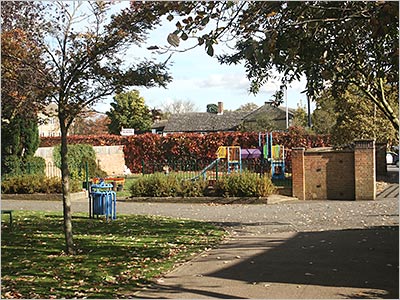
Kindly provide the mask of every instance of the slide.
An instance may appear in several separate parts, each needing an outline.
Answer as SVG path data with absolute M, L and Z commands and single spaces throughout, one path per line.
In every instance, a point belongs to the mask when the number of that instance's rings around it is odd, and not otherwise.
M 199 175 L 197 175 L 194 177 L 189 180 L 193 180 L 192 181 L 199 179 L 202 175 L 204 177 L 206 172 L 214 166 L 220 159 L 221 158 L 218 158 L 216 159 L 202 170 Z

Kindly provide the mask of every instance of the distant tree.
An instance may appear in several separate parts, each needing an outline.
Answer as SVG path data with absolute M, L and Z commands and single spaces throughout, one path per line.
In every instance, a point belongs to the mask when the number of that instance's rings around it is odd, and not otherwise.
M 92 111 L 84 112 L 76 117 L 70 129 L 70 134 L 77 135 L 99 135 L 108 133 L 108 124 L 111 122 L 108 116 L 104 114 L 100 114 L 96 112 Z
M 190 100 L 182 100 L 176 99 L 171 102 L 167 102 L 162 105 L 162 110 L 167 118 L 172 114 L 180 114 L 185 113 L 192 112 L 196 110 L 196 105 Z
M 218 105 L 216 104 L 208 104 L 206 107 L 206 112 L 208 113 L 217 114 L 218 112 Z
M 333 134 L 333 129 L 337 122 L 338 116 L 338 112 L 336 108 L 337 102 L 329 90 L 323 92 L 320 96 L 316 97 L 316 108 L 312 114 L 312 127 L 313 131 L 319 134 Z
M 240 108 L 236 109 L 236 111 L 245 112 L 251 112 L 257 109 L 258 107 L 258 105 L 254 103 L 250 102 L 248 103 L 244 104 L 239 107 Z
M 139 91 L 135 90 L 127 92 L 118 94 L 113 98 L 114 100 L 111 104 L 111 110 L 106 113 L 110 120 L 108 127 L 109 133 L 114 134 L 120 134 L 121 128 L 132 128 L 136 131 L 146 131 L 150 130 L 152 123 L 152 116 L 149 108 L 145 104 L 144 98 L 139 96 Z
M 293 118 L 292 121 L 292 126 L 301 127 L 306 128 L 308 125 L 308 118 L 306 110 L 306 108 L 302 106 L 302 105 L 301 101 L 299 105 L 298 103 L 297 109 L 294 112 Z
M 157 120 L 161 120 L 163 117 L 163 113 L 161 109 L 154 108 L 150 110 L 150 114 L 153 122 Z
M 356 139 L 374 139 L 379 142 L 388 142 L 389 145 L 398 144 L 398 131 L 391 126 L 390 122 L 378 108 L 367 99 L 363 93 L 356 86 L 351 86 L 347 92 L 340 98 L 335 98 L 335 114 L 337 117 L 336 121 L 331 130 L 332 142 L 336 145 L 340 145 L 352 143 Z M 398 91 L 391 91 L 391 87 L 386 86 L 386 99 L 394 109 L 399 110 L 398 101 Z
M 346 93 L 338 97 L 333 96 L 330 90 L 326 91 L 316 98 L 317 107 L 314 111 L 312 116 L 313 122 L 313 129 L 316 133 L 327 134 L 331 135 L 333 144 L 338 146 L 351 143 L 356 139 L 374 139 L 380 142 L 387 142 L 391 145 L 398 143 L 398 132 L 391 126 L 389 121 L 377 107 L 369 101 L 361 91 L 355 86 L 350 86 Z M 386 99 L 394 109 L 398 109 L 398 94 L 397 90 L 390 86 L 386 86 Z

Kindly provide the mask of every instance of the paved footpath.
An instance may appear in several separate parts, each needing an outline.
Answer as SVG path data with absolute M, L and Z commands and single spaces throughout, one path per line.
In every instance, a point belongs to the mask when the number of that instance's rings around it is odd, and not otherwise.
M 399 237 L 398 233 L 399 203 L 397 198 L 387 197 L 372 201 L 291 201 L 265 205 L 228 205 L 161 203 L 140 203 L 118 202 L 117 207 L 118 213 L 129 214 L 144 214 L 186 218 L 213 222 L 225 227 L 232 234 L 217 248 L 203 253 L 159 279 L 150 288 L 130 293 L 126 297 L 147 298 L 255 298 L 262 299 L 361 298 L 398 298 L 399 294 Z M 2 200 L 2 209 L 12 209 L 62 211 L 61 202 Z M 87 202 L 73 202 L 72 209 L 76 212 L 88 212 Z

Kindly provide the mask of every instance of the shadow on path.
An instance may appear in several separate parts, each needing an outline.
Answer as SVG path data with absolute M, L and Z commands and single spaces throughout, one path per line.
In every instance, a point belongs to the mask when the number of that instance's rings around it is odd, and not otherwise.
M 239 263 L 213 273 L 203 274 L 207 276 L 249 282 L 269 282 L 338 287 L 350 287 L 383 290 L 387 292 L 378 297 L 398 299 L 399 293 L 399 272 L 398 268 L 399 260 L 399 242 L 398 227 L 375 227 L 368 229 L 297 233 L 294 237 L 284 242 L 278 239 L 265 240 L 265 246 L 271 248 L 259 254 Z M 226 247 L 237 248 L 238 244 L 222 245 L 221 249 Z M 253 247 L 260 247 L 260 243 L 256 243 Z M 354 298 L 358 295 L 345 295 Z M 362 294 L 359 298 L 364 298 L 366 294 Z M 245 247 L 252 247 L 251 242 Z

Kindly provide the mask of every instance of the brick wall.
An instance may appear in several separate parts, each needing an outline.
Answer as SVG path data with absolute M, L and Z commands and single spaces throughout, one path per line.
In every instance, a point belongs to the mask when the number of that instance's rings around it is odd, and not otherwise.
M 307 181 L 305 187 L 305 199 L 330 199 L 334 200 L 347 199 L 354 199 L 354 153 L 351 151 L 334 151 L 325 149 L 327 150 L 320 151 L 309 151 L 305 152 L 305 177 Z
M 355 189 L 356 193 L 355 198 L 357 200 L 374 200 L 376 196 L 376 186 L 375 182 L 376 180 L 375 159 L 375 145 L 374 141 L 366 140 L 359 140 L 355 142 L 354 158 L 355 164 Z
M 317 148 L 309 149 L 305 151 L 304 148 L 296 148 L 292 149 L 292 162 L 293 196 L 301 200 L 311 200 L 315 199 L 322 200 L 371 200 L 375 199 L 375 153 L 373 141 L 355 141 L 355 150 L 338 151 L 328 148 Z
M 304 158 L 305 148 L 293 148 L 292 151 L 292 195 L 300 200 L 305 200 L 305 184 L 304 167 L 305 169 Z

